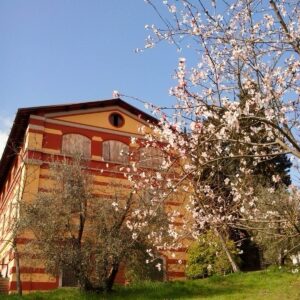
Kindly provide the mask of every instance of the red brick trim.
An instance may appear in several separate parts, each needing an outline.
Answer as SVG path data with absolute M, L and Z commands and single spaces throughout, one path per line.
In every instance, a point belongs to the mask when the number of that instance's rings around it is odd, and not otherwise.
M 23 291 L 40 290 L 47 290 L 54 289 L 58 288 L 58 280 L 57 278 L 55 282 L 39 282 L 23 281 L 22 283 L 22 287 Z M 16 290 L 16 281 L 13 281 L 9 283 L 9 291 L 13 291 Z

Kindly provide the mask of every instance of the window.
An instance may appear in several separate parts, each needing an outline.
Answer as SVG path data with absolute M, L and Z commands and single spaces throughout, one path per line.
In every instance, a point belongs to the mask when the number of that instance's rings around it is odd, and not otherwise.
M 139 164 L 141 167 L 158 168 L 162 165 L 163 157 L 162 152 L 160 149 L 152 147 L 148 147 L 150 148 L 142 148 L 139 150 L 140 156 L 140 160 Z
M 91 155 L 91 140 L 88 138 L 82 135 L 78 134 L 66 134 L 63 136 L 62 143 L 62 153 L 65 154 L 69 155 L 80 154 L 84 156 L 85 157 L 90 157 Z
M 105 161 L 109 161 L 122 163 L 126 163 L 128 162 L 129 150 L 129 146 L 124 143 L 118 141 L 112 140 L 108 140 L 110 141 L 104 141 L 103 144 L 103 158 Z
M 109 121 L 111 125 L 118 128 L 123 126 L 125 121 L 124 120 L 123 116 L 121 114 L 117 113 L 111 113 L 109 117 Z
M 2 238 L 4 235 L 5 229 L 6 223 L 5 225 L 6 219 L 6 212 L 3 217 L 2 224 Z
M 9 206 L 8 219 L 9 225 L 11 223 L 12 219 L 12 215 L 13 203 L 11 202 L 10 201 Z

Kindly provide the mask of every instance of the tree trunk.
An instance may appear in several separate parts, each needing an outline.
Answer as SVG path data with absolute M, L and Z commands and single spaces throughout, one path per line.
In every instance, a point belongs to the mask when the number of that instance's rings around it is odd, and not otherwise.
M 84 292 L 94 291 L 95 289 L 89 280 L 89 279 L 84 276 L 79 276 L 79 280 L 78 280 L 80 288 L 81 291 Z
M 278 259 L 278 265 L 280 266 L 284 266 L 285 262 L 285 256 L 282 250 L 279 254 Z
M 111 292 L 112 290 L 113 285 L 119 268 L 119 264 L 117 262 L 115 265 L 114 263 L 105 281 L 105 283 L 104 288 L 105 292 Z
M 16 286 L 18 295 L 22 296 L 22 284 L 21 280 L 20 263 L 19 254 L 15 240 L 13 243 L 14 255 L 16 267 Z
M 221 244 L 222 247 L 225 252 L 230 263 L 233 271 L 235 273 L 240 272 L 240 270 L 233 257 L 232 256 L 232 255 L 228 249 L 225 241 L 224 238 L 220 232 L 215 228 L 214 230 L 217 236 L 219 237 Z

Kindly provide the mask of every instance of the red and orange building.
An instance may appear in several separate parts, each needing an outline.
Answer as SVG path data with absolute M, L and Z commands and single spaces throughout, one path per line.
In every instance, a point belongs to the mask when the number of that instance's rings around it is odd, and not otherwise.
M 83 151 L 90 161 L 89 163 L 92 168 L 105 170 L 96 176 L 96 181 L 107 190 L 111 178 L 117 178 L 121 181 L 126 180 L 118 168 L 107 168 L 108 164 L 112 166 L 129 163 L 127 156 L 120 156 L 120 151 L 134 152 L 143 151 L 137 144 L 131 144 L 131 137 L 142 139 L 141 127 L 148 128 L 150 123 L 157 122 L 155 118 L 119 99 L 99 101 L 60 105 L 23 108 L 18 110 L 5 148 L 0 163 L 0 270 L 2 277 L 6 279 L 9 293 L 16 291 L 16 269 L 15 252 L 12 246 L 12 238 L 15 242 L 20 256 L 21 277 L 23 292 L 54 289 L 65 285 L 64 274 L 54 277 L 46 273 L 42 262 L 26 250 L 26 245 L 32 238 L 29 232 L 14 236 L 13 225 L 19 219 L 18 202 L 23 201 L 33 201 L 38 192 L 46 189 L 49 184 L 49 162 L 53 156 L 59 157 L 72 154 L 72 151 L 77 150 Z M 186 257 L 186 248 L 182 248 L 169 252 L 162 253 L 164 260 L 164 276 L 165 280 L 183 279 Z M 179 208 L 182 204 L 180 200 L 173 199 L 168 205 L 168 209 Z M 121 269 L 117 277 L 117 282 L 124 283 L 124 275 Z

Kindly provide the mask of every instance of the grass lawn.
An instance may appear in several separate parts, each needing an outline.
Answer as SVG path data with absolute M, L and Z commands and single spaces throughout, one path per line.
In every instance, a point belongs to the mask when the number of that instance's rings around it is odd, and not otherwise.
M 65 288 L 45 293 L 32 293 L 21 298 L 17 296 L 0 296 L 0 299 L 6 299 L 10 300 L 17 299 L 59 299 L 63 300 L 68 299 L 76 299 L 97 300 L 95 299 L 129 300 L 142 299 L 140 300 L 159 299 L 169 300 L 174 299 L 217 299 L 232 300 L 249 299 L 253 300 L 276 299 L 280 300 L 293 299 L 300 299 L 300 275 L 280 270 L 267 270 L 257 272 L 234 274 L 226 276 L 216 276 L 206 279 L 160 283 L 147 282 L 125 287 L 116 287 L 114 292 L 108 296 L 88 294 L 81 294 L 77 289 L 71 288 Z

